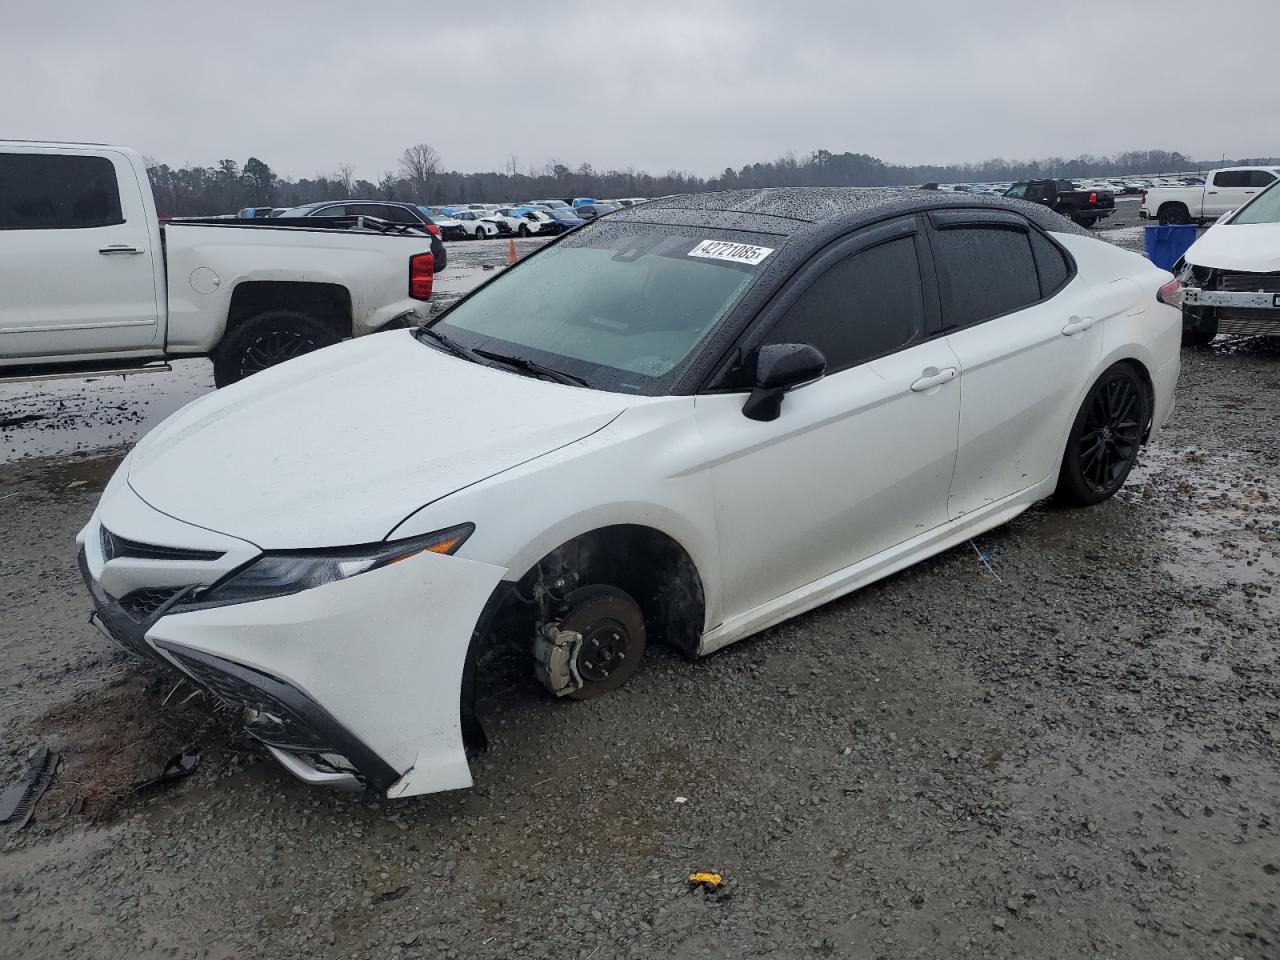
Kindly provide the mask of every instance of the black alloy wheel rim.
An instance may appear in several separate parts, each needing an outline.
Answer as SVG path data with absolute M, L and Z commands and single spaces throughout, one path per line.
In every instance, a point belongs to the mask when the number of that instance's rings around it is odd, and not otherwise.
M 605 680 L 625 662 L 630 652 L 630 632 L 620 623 L 610 617 L 593 623 L 584 633 L 582 645 L 578 657 L 578 670 L 583 679 L 588 682 L 597 682 Z
M 1088 408 L 1079 440 L 1079 457 L 1081 473 L 1091 488 L 1099 493 L 1109 490 L 1123 478 L 1136 459 L 1140 443 L 1142 427 L 1140 420 L 1142 401 L 1138 386 L 1130 379 L 1121 377 L 1105 382 L 1095 394 Z
M 258 372 L 315 349 L 317 345 L 313 339 L 297 332 L 286 330 L 275 330 L 258 337 L 247 347 L 242 356 L 240 367 L 241 377 Z

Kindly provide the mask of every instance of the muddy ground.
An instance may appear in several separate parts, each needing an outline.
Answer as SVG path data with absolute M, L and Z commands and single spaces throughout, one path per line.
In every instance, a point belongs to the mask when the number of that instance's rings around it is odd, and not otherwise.
M 281 957 L 775 957 L 1280 958 L 1280 597 L 1273 591 L 1280 571 L 1280 341 L 1220 339 L 1211 350 L 1185 351 L 1177 412 L 1119 497 L 1088 511 L 1041 506 L 978 541 L 990 571 L 968 544 L 695 664 L 657 650 L 628 688 L 596 702 L 552 703 L 527 676 L 502 674 L 482 706 L 493 747 L 473 765 L 476 790 L 385 804 L 300 787 L 172 678 L 143 675 L 84 622 L 89 604 L 76 575 L 72 540 L 126 445 L 167 406 L 210 387 L 198 361 L 147 382 L 3 388 L 0 413 L 48 414 L 0 433 L 0 528 L 7 533 L 0 559 L 0 775 L 16 778 L 33 746 L 50 744 L 68 755 L 63 772 L 23 833 L 0 833 L 0 957 Z M 198 773 L 178 784 L 128 792 L 183 747 L 203 748 Z M 723 873 L 720 895 L 689 891 L 685 877 L 696 869 Z M 501 247 L 476 243 L 467 257 L 501 260 Z M 1122 220 L 1111 238 L 1140 246 L 1140 234 Z

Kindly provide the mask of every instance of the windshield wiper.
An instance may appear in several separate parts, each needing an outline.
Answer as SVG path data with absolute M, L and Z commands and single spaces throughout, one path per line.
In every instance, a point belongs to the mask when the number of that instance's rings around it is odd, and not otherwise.
M 471 352 L 455 341 L 432 328 L 432 327 L 418 327 L 416 334 L 420 337 L 428 337 L 435 343 L 440 345 L 445 351 L 455 356 L 475 362 Z
M 503 364 L 509 367 L 566 384 L 584 386 L 588 386 L 587 381 L 582 377 L 552 368 L 527 358 L 518 356 L 510 356 L 480 348 L 473 348 L 470 353 Z

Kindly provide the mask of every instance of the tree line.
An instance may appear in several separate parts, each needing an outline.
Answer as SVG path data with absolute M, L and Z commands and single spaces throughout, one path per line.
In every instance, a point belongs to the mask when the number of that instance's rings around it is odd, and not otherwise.
M 322 200 L 354 198 L 404 200 L 433 205 L 455 202 L 519 201 L 544 197 L 651 197 L 698 191 L 783 186 L 878 186 L 913 185 L 928 182 L 981 182 L 1056 177 L 1097 177 L 1199 171 L 1225 163 L 1194 161 L 1178 152 L 1159 150 L 1130 151 L 1110 156 L 1053 157 L 1027 161 L 990 160 L 969 164 L 907 166 L 887 163 L 868 154 L 817 150 L 801 159 L 791 152 L 771 161 L 728 168 L 710 179 L 674 169 L 658 175 L 630 169 L 600 171 L 585 162 L 573 167 L 556 160 L 526 171 L 518 171 L 514 158 L 505 171 L 469 172 L 445 171 L 439 154 L 431 145 L 422 142 L 404 150 L 395 168 L 386 170 L 376 182 L 354 176 L 353 166 L 339 163 L 331 173 L 296 179 L 278 176 L 265 161 L 252 156 L 242 164 L 225 158 L 213 166 L 176 168 L 148 159 L 147 166 L 161 216 L 201 216 L 230 213 L 249 206 L 291 206 Z M 1230 160 L 1225 164 L 1266 162 L 1273 158 Z

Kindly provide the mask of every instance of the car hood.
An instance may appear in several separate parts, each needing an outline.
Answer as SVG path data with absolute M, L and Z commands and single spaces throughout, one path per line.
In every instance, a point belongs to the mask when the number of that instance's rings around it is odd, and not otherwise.
M 349 341 L 282 364 L 189 404 L 151 431 L 138 445 L 129 463 L 128 484 L 146 503 L 175 518 L 273 549 L 339 546 L 380 541 L 405 517 L 430 502 L 590 435 L 645 398 L 561 385 L 462 360 L 415 341 L 410 331 L 395 331 Z
M 1213 226 L 1186 251 L 1185 260 L 1191 264 L 1219 269 L 1262 273 L 1280 271 L 1280 224 L 1271 223 L 1257 224 L 1240 224 L 1220 223 Z

